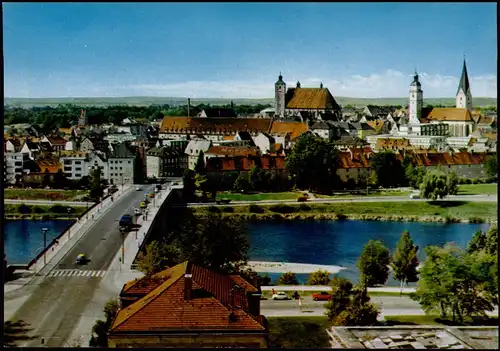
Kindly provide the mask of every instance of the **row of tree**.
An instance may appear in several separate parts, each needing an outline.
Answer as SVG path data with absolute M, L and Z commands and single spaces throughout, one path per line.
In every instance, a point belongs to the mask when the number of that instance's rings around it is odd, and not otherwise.
M 70 104 L 62 104 L 56 107 L 47 106 L 43 107 L 34 107 L 28 108 L 4 106 L 4 125 L 27 123 L 41 125 L 47 129 L 60 128 L 69 127 L 76 124 L 83 108 L 87 111 L 87 117 L 90 124 L 94 124 L 111 123 L 118 124 L 125 118 L 132 118 L 141 123 L 146 123 L 149 121 L 163 118 L 165 116 L 188 116 L 188 106 L 184 105 L 176 106 L 167 104 L 144 106 L 120 105 L 103 107 L 93 106 L 81 106 Z M 245 105 L 233 105 L 234 110 L 238 115 L 243 114 L 250 114 L 257 113 L 270 106 L 269 104 Z M 198 104 L 200 105 L 190 107 L 189 114 L 192 117 L 206 108 L 230 108 L 231 104 L 223 105 Z

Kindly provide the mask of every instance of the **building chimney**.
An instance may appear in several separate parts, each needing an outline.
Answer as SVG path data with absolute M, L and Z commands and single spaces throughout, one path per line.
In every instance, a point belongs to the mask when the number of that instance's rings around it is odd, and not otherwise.
M 190 117 L 190 98 L 188 98 L 188 117 Z
M 192 279 L 191 268 L 191 264 L 192 263 L 188 262 L 186 267 L 186 271 L 184 277 L 184 299 L 189 301 L 192 297 Z

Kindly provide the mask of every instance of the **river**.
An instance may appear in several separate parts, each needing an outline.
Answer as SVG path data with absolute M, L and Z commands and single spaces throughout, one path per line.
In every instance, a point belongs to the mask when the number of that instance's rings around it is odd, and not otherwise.
M 361 221 L 357 220 L 335 221 L 263 221 L 251 222 L 248 229 L 251 246 L 250 255 L 250 260 L 303 263 L 340 266 L 345 268 L 338 275 L 357 282 L 359 275 L 356 264 L 364 245 L 371 239 L 380 240 L 393 252 L 403 230 L 408 230 L 419 250 L 418 256 L 421 261 L 425 258 L 424 247 L 431 245 L 442 245 L 448 242 L 455 242 L 460 248 L 465 248 L 475 232 L 479 230 L 488 231 L 490 224 L 470 224 L 456 223 L 452 224 L 420 222 Z M 307 275 L 297 274 L 298 279 L 302 282 L 307 279 Z M 392 278 L 388 280 L 388 285 L 399 285 Z M 274 281 L 280 274 L 268 274 Z
M 43 250 L 43 235 L 42 228 L 47 228 L 47 245 L 62 232 L 74 222 L 73 220 L 49 220 L 45 221 L 41 220 L 4 220 L 3 236 L 4 238 L 4 250 L 6 254 L 7 264 L 27 264 L 39 253 Z

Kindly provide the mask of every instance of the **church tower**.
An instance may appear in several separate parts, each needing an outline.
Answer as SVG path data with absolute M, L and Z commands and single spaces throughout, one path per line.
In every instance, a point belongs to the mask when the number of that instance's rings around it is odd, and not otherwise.
M 420 124 L 420 120 L 422 111 L 423 103 L 423 91 L 421 88 L 421 83 L 419 82 L 419 78 L 417 72 L 415 72 L 413 81 L 410 86 L 409 107 L 409 124 Z
M 456 108 L 467 108 L 472 113 L 472 98 L 470 88 L 469 80 L 467 72 L 465 58 L 464 60 L 462 74 L 460 79 L 456 97 Z
M 285 113 L 285 103 L 286 85 L 281 74 L 280 72 L 280 74 L 278 80 L 275 84 L 275 102 L 276 110 L 275 115 L 279 118 L 283 118 Z

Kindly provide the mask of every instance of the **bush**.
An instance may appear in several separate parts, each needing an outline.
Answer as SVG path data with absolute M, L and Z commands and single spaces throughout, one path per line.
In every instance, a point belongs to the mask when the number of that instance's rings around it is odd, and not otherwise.
M 315 272 L 314 272 L 309 275 L 309 278 L 307 284 L 310 285 L 329 285 L 330 281 L 331 281 L 329 272 L 326 270 L 319 270 Z
M 209 206 L 208 209 L 209 212 L 212 213 L 221 213 L 221 212 L 220 208 L 219 208 L 215 206 Z
M 226 206 L 222 208 L 222 212 L 227 213 L 234 213 L 234 208 L 230 206 Z
M 467 178 L 466 180 L 466 184 L 471 184 L 472 182 L 470 178 Z
M 287 273 L 283 273 L 279 278 L 277 282 L 278 285 L 298 285 L 298 281 L 295 273 L 289 272 L 285 272 Z
M 42 218 L 43 221 L 47 221 L 51 219 L 50 215 L 46 214 L 45 213 L 42 217 Z
M 252 213 L 264 213 L 265 210 L 260 206 L 252 204 L 249 207 L 249 211 Z
M 484 219 L 480 218 L 481 217 L 477 217 L 473 216 L 475 217 L 470 217 L 469 219 L 469 223 L 484 223 Z
M 300 204 L 299 207 L 299 211 L 303 211 L 302 212 L 306 211 L 310 211 L 311 209 L 311 207 L 309 205 L 305 204 Z
M 279 213 L 294 213 L 296 210 L 296 208 L 291 206 L 280 204 L 276 205 L 274 205 L 269 208 L 271 211 Z
M 19 204 L 17 208 L 18 212 L 22 214 L 28 214 L 32 212 L 32 208 L 24 204 Z
M 67 206 L 58 205 L 54 205 L 50 207 L 50 212 L 54 213 L 58 213 L 62 214 L 63 213 L 67 213 Z
M 347 216 L 346 215 L 341 213 L 337 213 L 336 216 L 337 220 L 346 220 L 347 218 Z
M 36 206 L 35 206 L 32 208 L 32 212 L 35 213 L 45 213 L 45 211 L 42 207 Z

